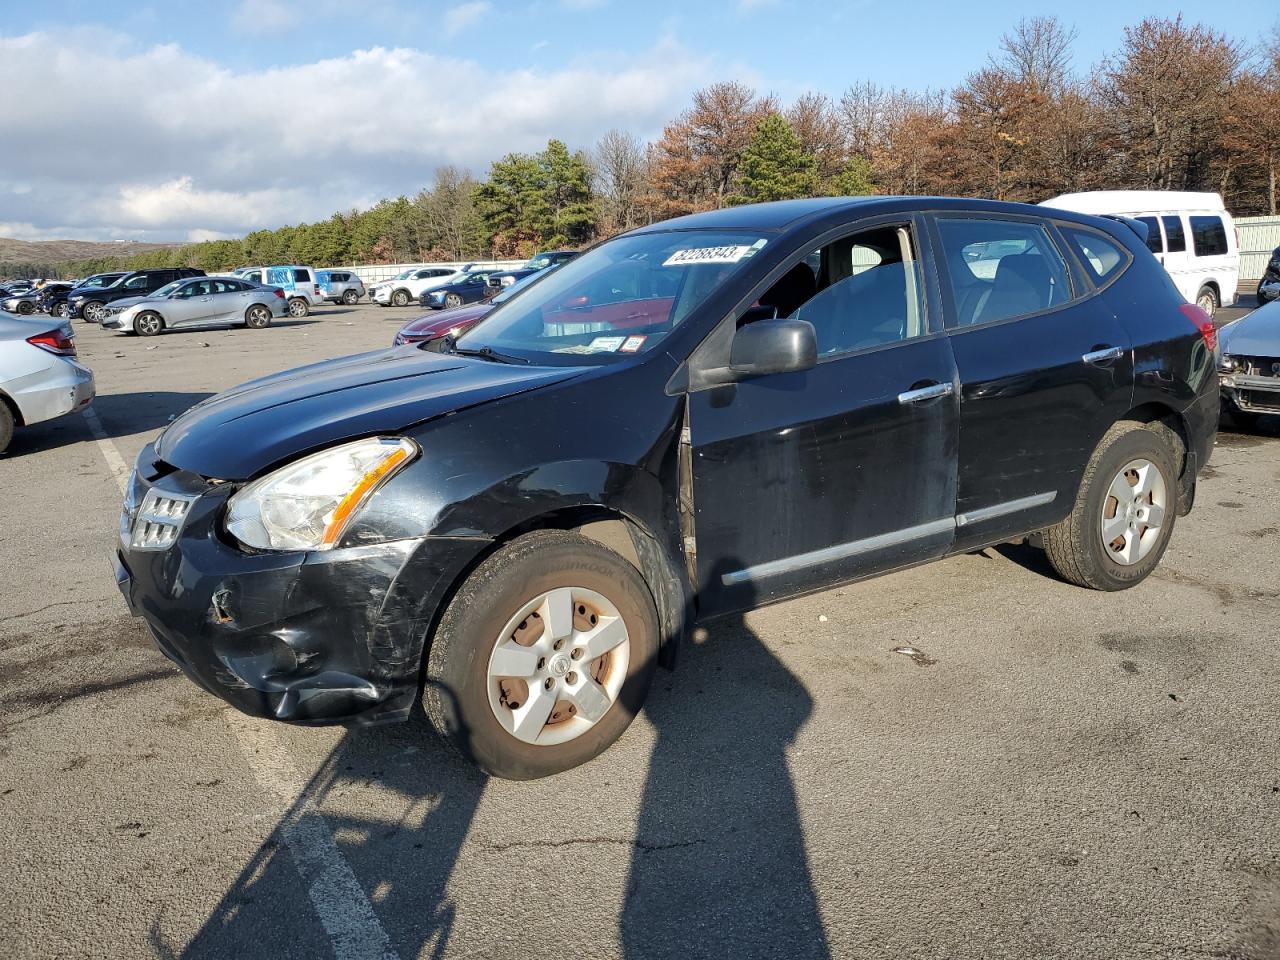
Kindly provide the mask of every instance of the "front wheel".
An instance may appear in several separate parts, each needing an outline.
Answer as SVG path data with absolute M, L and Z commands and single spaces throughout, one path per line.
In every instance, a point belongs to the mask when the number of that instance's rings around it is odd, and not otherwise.
M 355 290 L 347 290 L 342 295 L 341 299 L 343 304 L 350 306 L 350 305 L 354 305 L 358 302 L 359 296 Z
M 135 318 L 133 325 L 134 331 L 141 336 L 154 336 L 160 333 L 164 326 L 162 318 L 155 312 L 147 312 L 139 315 Z
M 50 307 L 49 313 L 52 318 L 63 318 L 66 314 L 66 305 L 62 303 L 57 303 Z
M 91 301 L 84 305 L 82 312 L 85 321 L 91 323 L 100 323 L 103 317 L 104 310 L 104 306 L 101 302 Z
M 598 756 L 624 732 L 640 708 L 652 678 L 659 641 L 658 619 L 652 596 L 636 568 L 609 548 L 575 534 L 559 531 L 538 531 L 515 539 L 481 564 L 452 599 L 430 644 L 423 701 L 428 718 L 449 745 L 490 774 L 511 779 L 534 779 L 569 769 Z
M 1174 464 L 1177 458 L 1162 434 L 1131 421 L 1114 424 L 1095 450 L 1086 469 L 1071 515 L 1043 533 L 1046 553 L 1052 566 L 1065 579 L 1080 586 L 1111 591 L 1126 589 L 1143 581 L 1157 566 L 1169 542 L 1178 511 L 1178 478 Z
M 452 309 L 457 308 L 463 305 L 462 297 L 457 294 L 448 294 L 444 300 L 446 308 Z
M 1211 317 L 1214 315 L 1220 304 L 1217 294 L 1212 287 L 1206 285 L 1200 288 L 1197 294 L 1196 303 L 1202 309 Z
M 391 300 L 393 306 L 400 307 L 407 306 L 410 302 L 410 296 L 407 290 L 396 290 L 392 295 Z
M 247 309 L 245 316 L 245 323 L 248 328 L 255 329 L 261 329 L 269 326 L 272 318 L 271 311 L 266 307 L 260 304 L 255 304 Z
M 309 314 L 309 305 L 307 301 L 301 298 L 294 298 L 288 301 L 288 312 L 290 317 L 297 319 L 306 318 Z

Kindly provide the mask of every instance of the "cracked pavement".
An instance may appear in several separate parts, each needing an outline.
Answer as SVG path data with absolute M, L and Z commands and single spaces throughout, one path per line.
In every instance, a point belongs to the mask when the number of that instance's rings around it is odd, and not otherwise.
M 446 754 L 421 722 L 370 730 L 271 728 L 281 751 L 256 757 L 257 769 L 285 766 L 286 805 L 260 781 L 226 707 L 179 676 L 124 611 L 109 569 L 120 494 L 85 422 L 77 417 L 22 432 L 0 465 L 6 495 L 0 504 L 0 768 L 0 953 L 5 956 L 312 957 L 360 955 L 330 936 L 312 897 L 315 866 L 296 862 L 289 837 L 326 827 L 398 957 L 722 957 L 1275 957 L 1280 956 L 1280 656 L 1280 421 L 1265 422 L 1263 435 L 1223 433 L 1191 516 L 1179 520 L 1163 566 L 1137 590 L 1093 594 L 1056 581 L 1036 550 L 1011 545 L 778 605 L 701 630 L 674 674 L 659 672 L 648 708 L 620 742 L 596 762 L 531 784 L 490 781 Z M 138 341 L 77 324 L 82 357 L 98 374 L 97 415 L 127 461 L 178 411 L 217 389 L 287 366 L 384 345 L 411 312 L 360 306 L 261 331 L 200 331 Z

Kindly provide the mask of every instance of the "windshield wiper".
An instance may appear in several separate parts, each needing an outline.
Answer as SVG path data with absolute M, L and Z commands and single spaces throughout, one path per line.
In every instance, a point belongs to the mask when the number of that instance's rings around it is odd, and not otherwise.
M 496 362 L 514 364 L 528 364 L 530 360 L 498 352 L 486 345 L 475 349 L 459 348 L 450 335 L 446 340 L 448 352 L 462 356 L 473 356 Z

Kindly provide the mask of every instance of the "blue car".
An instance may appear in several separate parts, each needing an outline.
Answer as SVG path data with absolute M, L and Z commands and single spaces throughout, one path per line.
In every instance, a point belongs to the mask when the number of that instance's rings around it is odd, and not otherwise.
M 501 288 L 491 288 L 487 282 L 492 273 L 478 271 L 465 274 L 446 284 L 425 290 L 419 297 L 420 304 L 424 307 L 435 309 L 452 309 L 468 304 L 479 302 L 491 296 Z

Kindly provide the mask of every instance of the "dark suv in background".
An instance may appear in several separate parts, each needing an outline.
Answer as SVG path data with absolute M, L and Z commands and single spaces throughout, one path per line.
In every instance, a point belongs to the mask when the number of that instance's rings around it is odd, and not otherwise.
M 1110 592 L 1138 585 L 1159 563 L 1213 448 L 1219 416 L 1216 329 L 1204 310 L 1185 301 L 1133 225 L 1040 207 L 976 200 L 889 197 L 800 200 L 723 209 L 646 227 L 603 243 L 508 299 L 461 336 L 318 363 L 239 386 L 188 410 L 141 452 L 124 501 L 116 578 L 132 610 L 146 619 L 160 648 L 206 689 L 251 714 L 299 723 L 404 720 L 417 699 L 444 739 L 493 775 L 540 777 L 591 759 L 621 735 L 641 706 L 657 663 L 672 665 L 676 648 L 696 622 L 1016 539 L 1040 548 L 1063 581 Z M 1159 617 L 1158 594 L 1081 605 L 1128 623 Z
M 206 275 L 203 270 L 194 267 L 148 269 L 132 272 L 122 277 L 109 287 L 101 288 L 79 288 L 71 292 L 67 300 L 67 317 L 82 317 L 88 322 L 97 323 L 102 320 L 104 305 L 120 299 L 147 295 L 176 280 Z

